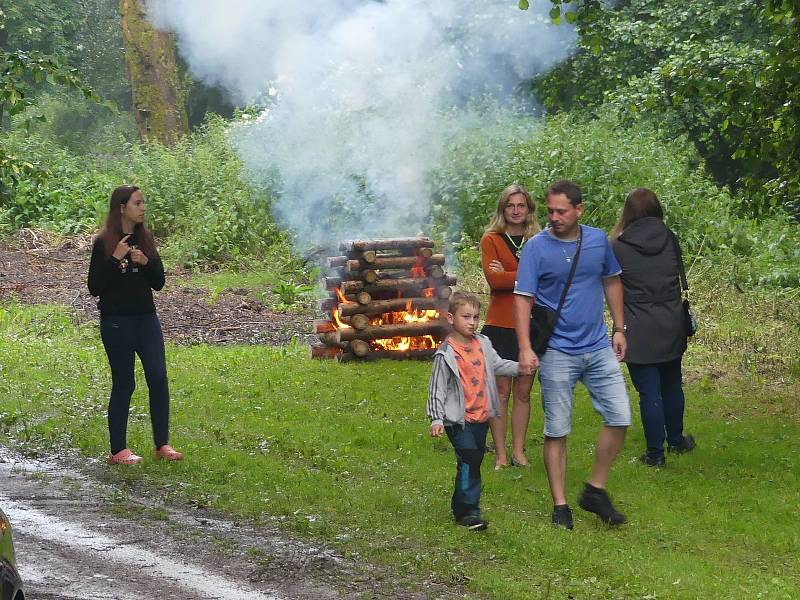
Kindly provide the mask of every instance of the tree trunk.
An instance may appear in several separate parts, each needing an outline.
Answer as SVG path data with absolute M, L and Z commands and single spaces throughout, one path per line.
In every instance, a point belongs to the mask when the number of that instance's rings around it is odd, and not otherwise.
M 144 0 L 120 0 L 121 25 L 126 51 L 126 62 L 132 90 L 134 115 L 142 142 L 154 140 L 170 146 L 188 132 L 188 121 L 184 103 L 184 96 L 179 84 L 174 37 L 170 32 L 156 30 L 147 19 Z

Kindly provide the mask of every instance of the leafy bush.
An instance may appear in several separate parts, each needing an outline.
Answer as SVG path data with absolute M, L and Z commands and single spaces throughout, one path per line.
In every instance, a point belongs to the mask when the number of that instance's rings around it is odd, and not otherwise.
M 14 193 L 0 205 L 0 226 L 6 228 L 35 227 L 54 230 L 67 235 L 94 230 L 105 212 L 108 199 L 115 185 L 114 175 L 99 169 L 87 168 L 87 160 L 71 153 L 53 142 L 38 136 L 28 136 L 10 135 L 5 140 L 9 149 L 20 155 L 25 156 L 41 170 L 36 178 L 21 178 Z
M 644 122 L 627 125 L 610 109 L 596 115 L 562 114 L 547 119 L 543 127 L 525 130 L 520 128 L 517 117 L 509 115 L 486 130 L 470 130 L 451 150 L 449 161 L 434 176 L 435 202 L 433 211 L 436 233 L 462 245 L 473 244 L 480 236 L 495 208 L 497 195 L 507 185 L 514 182 L 524 184 L 537 200 L 540 222 L 547 220 L 543 205 L 544 191 L 553 180 L 564 178 L 573 179 L 582 186 L 586 201 L 584 223 L 610 230 L 618 218 L 627 192 L 637 185 L 654 189 L 664 204 L 669 224 L 680 236 L 687 255 L 702 255 L 712 260 L 721 255 L 736 257 L 739 266 L 733 275 L 739 285 L 800 286 L 800 231 L 788 218 L 780 213 L 758 221 L 738 217 L 734 209 L 737 200 L 729 191 L 714 184 L 704 170 L 692 145 L 684 138 L 665 143 L 660 132 Z M 495 129 L 507 134 L 505 145 L 498 147 Z M 525 134 L 515 138 L 513 132 Z
M 148 222 L 156 236 L 163 240 L 162 252 L 167 259 L 192 267 L 268 256 L 268 248 L 276 244 L 289 248 L 285 236 L 276 226 L 270 214 L 271 191 L 267 189 L 256 190 L 241 178 L 241 163 L 228 143 L 224 120 L 217 118 L 171 148 L 154 143 L 146 146 L 119 143 L 120 158 L 78 156 L 42 135 L 11 134 L 4 139 L 10 148 L 46 170 L 41 178 L 21 181 L 14 196 L 0 205 L 0 224 L 6 228 L 33 227 L 47 228 L 63 233 L 93 232 L 102 224 L 111 192 L 118 184 L 131 183 L 142 188 L 148 206 Z
M 155 234 L 167 240 L 167 254 L 187 266 L 199 266 L 212 262 L 234 261 L 243 256 L 262 255 L 265 248 L 284 238 L 271 217 L 270 208 L 272 194 L 269 189 L 257 190 L 243 181 L 241 162 L 229 145 L 224 120 L 215 117 L 193 134 L 170 148 L 154 143 L 147 146 L 131 146 L 128 162 L 120 168 L 120 179 L 140 186 L 143 190 L 151 212 L 149 222 Z

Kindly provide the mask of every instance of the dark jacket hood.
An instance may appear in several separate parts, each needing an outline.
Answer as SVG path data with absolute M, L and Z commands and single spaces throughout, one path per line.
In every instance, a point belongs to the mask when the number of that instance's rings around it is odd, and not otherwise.
M 633 222 L 624 229 L 618 240 L 645 255 L 656 255 L 660 254 L 671 240 L 671 234 L 669 230 L 661 220 L 655 217 L 646 217 Z

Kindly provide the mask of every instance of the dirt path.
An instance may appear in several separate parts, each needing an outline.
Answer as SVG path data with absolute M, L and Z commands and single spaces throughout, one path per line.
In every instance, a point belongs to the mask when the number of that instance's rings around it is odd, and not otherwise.
M 288 343 L 292 338 L 309 339 L 312 328 L 309 318 L 294 314 L 274 312 L 266 305 L 246 295 L 246 290 L 223 291 L 213 302 L 209 302 L 210 291 L 188 286 L 188 273 L 174 270 L 166 272 L 166 284 L 163 290 L 155 294 L 155 301 L 166 340 L 178 343 L 208 343 L 212 344 L 243 343 L 280 345 Z M 55 246 L 41 233 L 23 229 L 15 243 L 0 243 L 0 300 L 14 300 L 28 304 L 61 304 L 72 308 L 79 321 L 98 321 L 97 300 L 88 293 L 86 282 L 91 251 L 91 238 L 87 236 L 69 238 Z
M 26 585 L 28 600 L 140 600 L 148 598 L 249 600 L 371 598 L 434 598 L 451 596 L 444 587 L 424 584 L 424 592 L 406 592 L 410 583 L 394 580 L 381 570 L 344 559 L 328 548 L 288 539 L 282 532 L 239 522 L 192 507 L 158 505 L 143 498 L 121 494 L 118 487 L 99 483 L 97 474 L 108 467 L 97 462 L 78 462 L 77 458 L 60 457 L 44 462 L 25 459 L 0 447 L 0 504 L 12 523 L 18 566 Z

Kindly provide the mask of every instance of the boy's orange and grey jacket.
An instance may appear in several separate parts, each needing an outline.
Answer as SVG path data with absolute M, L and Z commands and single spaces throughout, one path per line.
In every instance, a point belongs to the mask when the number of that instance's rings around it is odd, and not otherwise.
M 459 374 L 455 353 L 446 339 L 435 353 L 428 395 L 427 412 L 432 424 L 465 426 L 465 397 Z M 486 335 L 475 334 L 485 358 L 486 372 L 486 383 L 489 401 L 489 417 L 498 416 L 499 398 L 495 379 L 497 375 L 513 377 L 519 375 L 519 364 L 514 361 L 502 359 L 494 349 Z

